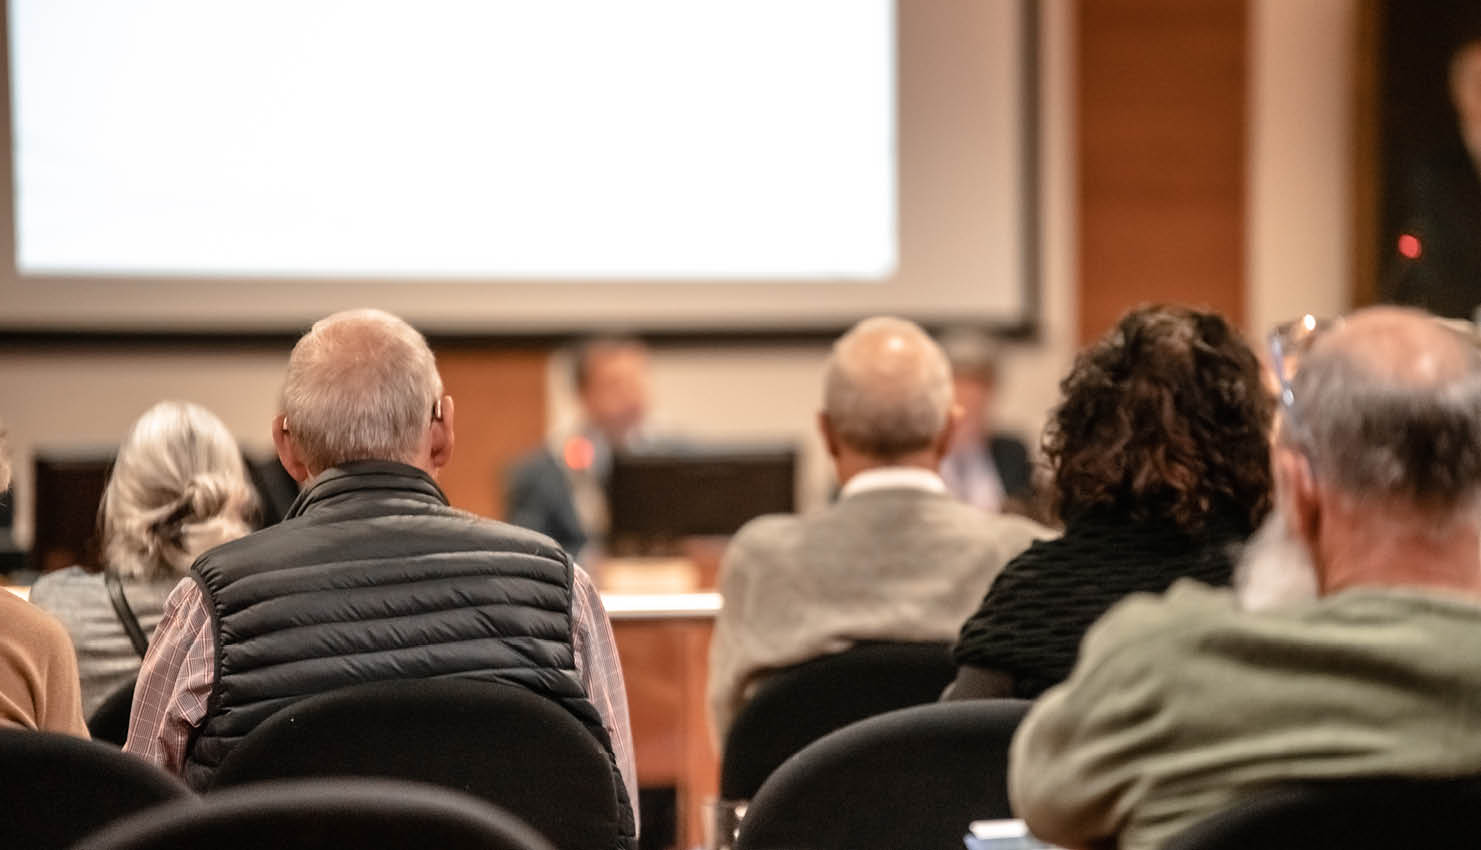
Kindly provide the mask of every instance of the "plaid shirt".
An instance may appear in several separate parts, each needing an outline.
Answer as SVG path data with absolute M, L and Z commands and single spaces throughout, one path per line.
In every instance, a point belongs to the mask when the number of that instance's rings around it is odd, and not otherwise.
M 210 614 L 199 584 L 187 577 L 171 592 L 142 664 L 134 696 L 125 750 L 180 776 L 183 772 L 187 745 L 192 732 L 203 722 L 215 677 L 215 643 Z M 585 692 L 598 711 L 612 743 L 613 752 L 636 816 L 638 799 L 636 773 L 625 684 L 611 627 L 603 603 L 588 575 L 578 566 L 574 571 L 572 625 L 576 674 Z

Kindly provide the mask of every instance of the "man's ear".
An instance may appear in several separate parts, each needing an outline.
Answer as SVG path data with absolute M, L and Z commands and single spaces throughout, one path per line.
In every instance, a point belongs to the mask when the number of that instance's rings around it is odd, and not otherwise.
M 818 426 L 828 452 L 831 457 L 837 459 L 840 453 L 840 445 L 836 434 L 826 412 L 818 412 Z
M 303 485 L 312 475 L 303 461 L 287 427 L 286 417 L 281 414 L 274 417 L 271 427 L 272 437 L 281 465 L 298 484 Z
M 454 424 L 454 403 L 451 395 L 443 395 L 439 402 L 439 415 L 431 423 L 429 433 L 429 457 L 434 470 L 445 466 L 451 459 L 455 441 Z
M 933 447 L 938 463 L 948 455 L 958 432 L 965 418 L 965 410 L 961 404 L 953 403 L 949 409 L 945 424 Z
M 1320 531 L 1322 512 L 1322 495 L 1313 475 L 1308 458 L 1303 454 L 1282 446 L 1277 446 L 1274 455 L 1275 464 L 1276 490 L 1285 497 L 1277 500 L 1280 509 L 1284 511 L 1288 527 L 1306 543 L 1311 552 L 1316 552 Z

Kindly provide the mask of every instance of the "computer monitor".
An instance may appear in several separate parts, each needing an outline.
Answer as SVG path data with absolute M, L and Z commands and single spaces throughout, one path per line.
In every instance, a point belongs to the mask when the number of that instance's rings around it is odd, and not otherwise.
M 757 447 L 688 449 L 680 451 L 621 454 L 615 455 L 607 489 L 610 522 L 609 547 L 615 552 L 644 548 L 685 537 L 734 534 L 746 521 L 763 514 L 794 511 L 798 452 L 794 445 Z
M 113 451 L 100 449 L 95 451 L 39 452 L 34 459 L 33 539 L 31 551 L 31 568 L 43 573 L 73 565 L 100 566 L 99 537 L 97 530 L 97 512 L 114 458 Z

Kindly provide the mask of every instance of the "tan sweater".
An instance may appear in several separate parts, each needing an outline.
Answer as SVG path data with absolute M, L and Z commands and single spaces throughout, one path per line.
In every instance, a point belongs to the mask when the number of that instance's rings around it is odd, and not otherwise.
M 721 744 L 736 712 L 769 672 L 827 654 L 841 652 L 862 641 L 952 642 L 1004 565 L 1038 539 L 1052 536 L 1048 530 L 1021 517 L 988 515 L 945 494 L 902 488 L 865 491 L 807 516 L 773 515 L 753 519 L 733 537 L 721 566 L 720 585 L 723 601 L 711 643 L 708 691 L 712 733 Z
M 6 591 L 0 590 L 0 725 L 71 734 L 86 738 L 88 733 L 82 713 L 76 657 L 66 631 L 59 622 L 30 604 Z
M 1231 594 L 1183 581 L 1162 597 L 1134 595 L 1113 609 L 1088 633 L 1071 679 L 1047 693 L 1031 711 L 1013 742 L 1009 780 L 1013 809 L 1041 839 L 1079 849 L 1115 838 L 1122 850 L 1153 850 L 1192 824 L 1263 788 L 1290 781 L 1386 776 L 1446 777 L 1481 773 L 1481 606 L 1459 598 L 1404 590 L 1355 589 L 1283 610 L 1249 614 L 1236 608 Z

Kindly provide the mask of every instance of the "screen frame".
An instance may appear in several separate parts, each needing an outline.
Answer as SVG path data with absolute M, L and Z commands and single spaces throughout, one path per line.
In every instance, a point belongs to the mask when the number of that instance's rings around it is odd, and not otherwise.
M 841 299 L 842 308 L 814 310 L 787 317 L 773 313 L 729 314 L 722 308 L 703 315 L 597 317 L 575 311 L 534 316 L 499 316 L 482 309 L 463 315 L 428 315 L 417 310 L 415 301 L 449 301 L 478 289 L 516 300 L 519 286 L 553 287 L 574 303 L 595 288 L 630 287 L 652 299 L 691 283 L 736 287 L 728 297 L 765 300 L 797 282 L 742 282 L 605 281 L 598 283 L 429 281 L 416 283 L 417 295 L 411 298 L 405 280 L 250 278 L 168 278 L 155 280 L 105 276 L 21 276 L 16 270 L 8 17 L 9 3 L 0 4 L 0 23 L 6 24 L 6 37 L 0 40 L 0 136 L 5 161 L 0 180 L 0 343 L 21 344 L 75 340 L 217 343 L 227 339 L 259 342 L 293 338 L 315 318 L 338 309 L 364 305 L 368 292 L 377 305 L 401 313 L 435 340 L 445 342 L 507 341 L 521 343 L 564 340 L 596 332 L 624 332 L 677 343 L 723 339 L 774 342 L 828 338 L 869 312 L 849 308 L 852 299 Z M 1007 317 L 944 305 L 894 311 L 934 328 L 965 323 L 981 324 L 1010 339 L 1031 340 L 1039 337 L 1042 305 L 1042 254 L 1040 51 L 1043 12 L 1037 0 L 1008 0 L 1016 5 L 1017 32 L 1000 36 L 1015 39 L 1018 103 L 1010 105 L 1018 127 L 1016 189 L 1019 315 Z M 921 63 L 922 45 L 905 36 L 923 0 L 898 0 L 897 72 L 906 75 L 909 62 Z M 192 316 L 187 305 L 202 296 L 199 287 L 217 287 L 231 295 L 225 307 Z M 908 261 L 908 231 L 926 224 L 901 202 L 901 263 Z M 897 89 L 897 132 L 902 152 L 910 142 L 906 121 L 909 92 Z M 293 309 L 271 315 L 240 309 L 259 301 L 294 304 Z M 33 288 L 38 285 L 61 289 L 38 309 Z M 828 282 L 800 284 L 823 288 L 872 287 L 871 283 Z M 86 307 L 100 299 L 113 303 L 112 309 Z M 899 180 L 911 179 L 902 154 Z M 903 198 L 909 187 L 897 187 Z

